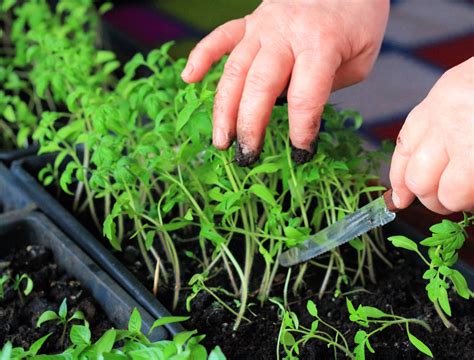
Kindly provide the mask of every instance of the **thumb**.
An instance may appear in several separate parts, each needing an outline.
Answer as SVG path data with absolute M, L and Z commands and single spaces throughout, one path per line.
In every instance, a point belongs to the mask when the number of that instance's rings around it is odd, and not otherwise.
M 426 120 L 428 117 L 422 102 L 410 112 L 398 136 L 396 146 L 392 158 L 390 170 L 390 179 L 392 190 L 392 199 L 396 207 L 400 209 L 406 208 L 415 200 L 415 195 L 408 187 L 406 181 L 406 177 L 408 165 L 427 129 L 427 124 Z
M 415 196 L 408 188 L 405 181 L 405 177 L 408 164 L 411 157 L 412 150 L 408 146 L 406 138 L 403 138 L 401 133 L 398 138 L 396 147 L 392 159 L 390 170 L 390 181 L 392 189 L 392 200 L 395 206 L 400 209 L 406 208 L 415 200 Z

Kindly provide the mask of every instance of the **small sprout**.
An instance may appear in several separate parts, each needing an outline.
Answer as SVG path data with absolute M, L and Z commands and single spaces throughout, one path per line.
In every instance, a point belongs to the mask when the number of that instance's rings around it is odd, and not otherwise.
M 16 275 L 15 279 L 14 280 L 13 289 L 18 292 L 19 297 L 20 301 L 23 305 L 23 299 L 22 292 L 26 297 L 30 294 L 33 289 L 33 282 L 31 278 L 26 274 L 21 274 L 23 275 Z M 25 286 L 23 290 L 21 290 L 21 285 L 24 280 L 26 282 Z
M 41 314 L 37 321 L 36 327 L 38 328 L 42 326 L 46 322 L 55 321 L 58 326 L 62 325 L 63 329 L 62 334 L 60 339 L 60 343 L 63 344 L 65 339 L 67 328 L 70 322 L 74 320 L 83 320 L 85 325 L 89 325 L 84 315 L 81 311 L 75 311 L 69 318 L 68 316 L 67 299 L 65 298 L 62 302 L 57 313 L 51 310 L 48 310 Z

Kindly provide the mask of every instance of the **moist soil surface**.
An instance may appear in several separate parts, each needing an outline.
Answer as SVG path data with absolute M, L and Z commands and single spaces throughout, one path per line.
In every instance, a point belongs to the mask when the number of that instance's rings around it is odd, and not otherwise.
M 395 267 L 390 270 L 384 265 L 380 265 L 377 272 L 378 284 L 366 284 L 363 291 L 358 291 L 348 295 L 355 306 L 361 305 L 377 307 L 385 312 L 409 318 L 417 318 L 425 321 L 433 328 L 431 333 L 417 324 L 411 325 L 409 330 L 431 348 L 435 359 L 474 359 L 474 300 L 463 300 L 451 292 L 450 297 L 452 309 L 452 323 L 457 327 L 458 331 L 449 330 L 445 328 L 427 297 L 421 269 L 413 265 L 411 261 L 404 258 L 394 250 L 391 259 Z M 193 304 L 192 308 L 191 319 L 186 326 L 191 329 L 196 328 L 201 333 L 206 334 L 205 345 L 210 348 L 218 344 L 230 359 L 275 359 L 278 334 L 280 329 L 277 306 L 270 303 L 262 308 L 256 305 L 250 308 L 259 320 L 248 324 L 243 322 L 236 333 L 232 331 L 233 317 L 205 293 L 201 293 Z M 300 297 L 289 300 L 291 310 L 298 314 L 299 322 L 309 327 L 314 318 L 306 311 L 306 303 L 309 298 L 316 303 L 319 315 L 323 320 L 341 331 L 347 339 L 351 350 L 355 347 L 353 338 L 357 330 L 368 330 L 350 321 L 344 298 L 328 295 L 319 300 L 309 282 Z M 366 357 L 374 359 L 422 359 L 429 358 L 417 350 L 409 343 L 406 333 L 399 326 L 392 326 L 372 337 L 370 341 L 376 353 L 371 354 L 366 349 Z M 329 349 L 324 343 L 311 340 L 301 350 L 300 359 L 334 359 L 333 348 Z M 343 359 L 344 355 L 339 351 L 337 358 Z M 281 358 L 285 358 L 282 351 Z
M 392 269 L 380 261 L 375 261 L 376 284 L 367 281 L 364 287 L 344 289 L 353 292 L 348 296 L 356 307 L 360 304 L 379 308 L 385 312 L 409 318 L 414 318 L 426 321 L 432 329 L 432 333 L 417 324 L 410 325 L 410 331 L 432 349 L 435 359 L 474 360 L 474 300 L 465 300 L 451 292 L 450 301 L 453 315 L 450 319 L 458 330 L 445 329 L 425 291 L 426 284 L 422 277 L 424 269 L 415 261 L 388 244 L 387 256 L 393 265 Z M 188 329 L 196 329 L 207 337 L 202 342 L 209 350 L 219 345 L 228 359 L 277 359 L 277 341 L 281 323 L 277 306 L 271 303 L 261 306 L 256 298 L 249 299 L 251 305 L 246 315 L 252 322 L 243 322 L 237 331 L 232 330 L 235 318 L 206 292 L 202 292 L 193 300 L 191 313 L 187 313 L 184 302 L 191 289 L 185 287 L 182 291 L 180 302 L 173 313 L 177 315 L 188 315 L 192 318 L 183 325 Z M 316 302 L 320 318 L 341 331 L 353 350 L 355 346 L 353 339 L 358 330 L 367 330 L 349 320 L 345 298 L 326 295 L 319 299 L 317 293 L 324 273 L 317 271 L 307 273 L 305 287 L 297 296 L 289 295 L 290 310 L 297 314 L 301 324 L 309 327 L 313 319 L 306 309 L 306 302 L 310 299 Z M 373 355 L 366 349 L 366 359 L 425 359 L 429 358 L 410 345 L 405 330 L 397 326 L 392 326 L 370 338 L 370 342 L 375 351 Z M 139 280 L 151 289 L 153 282 L 144 265 L 139 251 L 133 242 L 123 246 L 123 252 L 115 254 Z M 300 351 L 299 359 L 334 359 L 334 350 L 322 342 L 311 340 Z M 200 271 L 195 262 L 181 256 L 182 283 L 186 284 L 192 275 Z M 173 287 L 160 285 L 158 298 L 168 309 L 172 309 Z M 213 275 L 208 285 L 212 287 L 223 287 L 230 291 L 228 278 L 223 271 Z M 88 215 L 84 213 L 76 216 L 80 222 L 108 246 L 108 241 L 102 238 Z M 71 212 L 71 198 L 49 186 L 49 191 Z M 281 296 L 285 273 L 277 274 L 273 296 Z M 178 243 L 178 253 L 186 250 L 198 252 L 197 246 L 187 242 Z M 350 263 L 355 256 L 350 246 L 346 246 L 344 257 Z M 235 307 L 234 300 L 218 294 L 229 306 Z M 253 273 L 259 273 L 261 263 L 254 266 Z M 346 358 L 339 351 L 336 358 Z M 280 350 L 280 358 L 285 358 L 285 353 Z M 239 249 L 233 249 L 239 259 Z M 337 276 L 333 273 L 332 284 Z M 259 287 L 257 283 L 250 288 Z
M 65 336 L 63 341 L 61 341 L 63 326 L 58 326 L 52 321 L 44 323 L 40 328 L 36 328 L 36 324 L 40 315 L 47 310 L 58 312 L 61 303 L 66 297 L 68 308 L 68 317 L 78 310 L 83 312 L 90 325 L 93 339 L 96 339 L 112 326 L 100 307 L 86 290 L 75 280 L 62 271 L 54 262 L 53 256 L 50 250 L 42 246 L 31 245 L 24 248 L 12 250 L 5 254 L 0 254 L 0 275 L 7 274 L 13 277 L 17 275 L 27 274 L 33 281 L 33 291 L 27 296 L 23 295 L 21 300 L 17 291 L 13 290 L 10 282 L 5 290 L 4 298 L 0 300 L 0 344 L 11 341 L 14 347 L 18 346 L 28 349 L 32 343 L 48 333 L 52 333 L 39 352 L 48 354 L 61 352 L 70 345 L 69 335 Z M 68 333 L 72 324 L 83 324 L 80 320 L 73 320 L 68 328 Z M 24 281 L 21 286 L 24 290 Z

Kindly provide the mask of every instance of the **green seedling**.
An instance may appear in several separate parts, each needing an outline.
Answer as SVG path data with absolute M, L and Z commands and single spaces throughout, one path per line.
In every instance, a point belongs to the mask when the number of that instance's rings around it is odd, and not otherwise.
M 31 292 L 33 289 L 33 282 L 31 278 L 26 274 L 21 274 L 23 275 L 16 275 L 14 279 L 13 278 L 13 283 L 12 287 L 18 294 L 21 304 L 25 303 L 24 302 L 23 295 L 28 296 Z M 25 282 L 25 285 L 23 289 L 22 288 L 22 282 Z
M 38 354 L 42 346 L 51 334 L 46 335 L 31 345 L 30 349 L 26 350 L 20 347 L 13 348 L 11 342 L 7 342 L 0 351 L 0 360 L 42 359 L 113 359 L 124 360 L 128 359 L 193 360 L 223 360 L 227 359 L 218 346 L 209 353 L 200 342 L 205 338 L 194 331 L 188 331 L 176 334 L 172 340 L 162 340 L 153 342 L 147 337 L 155 328 L 173 323 L 185 321 L 188 317 L 173 316 L 161 318 L 155 321 L 147 335 L 142 332 L 142 319 L 138 310 L 134 309 L 131 315 L 127 329 L 109 329 L 96 341 L 92 341 L 92 335 L 87 321 L 82 325 L 73 324 L 70 329 L 69 336 L 71 345 L 60 354 Z
M 356 310 L 349 298 L 346 298 L 347 308 L 350 315 L 350 320 L 368 329 L 366 330 L 358 330 L 353 340 L 357 345 L 353 352 L 356 360 L 365 360 L 365 349 L 367 348 L 371 353 L 375 352 L 369 341 L 370 337 L 382 331 L 391 326 L 402 326 L 406 331 L 410 343 L 421 352 L 428 356 L 433 357 L 432 353 L 428 346 L 410 332 L 410 325 L 419 325 L 430 331 L 432 330 L 427 323 L 418 319 L 411 319 L 391 314 L 388 314 L 374 307 L 359 305 Z
M 60 339 L 61 346 L 64 342 L 68 326 L 74 320 L 82 320 L 87 325 L 83 312 L 79 311 L 75 311 L 71 316 L 68 316 L 67 299 L 65 298 L 62 302 L 57 313 L 51 310 L 48 310 L 41 314 L 37 321 L 36 327 L 40 328 L 39 327 L 46 322 L 52 321 L 56 323 L 57 326 L 62 326 L 62 331 Z
M 301 347 L 311 341 L 319 341 L 325 343 L 334 349 L 334 358 L 338 359 L 338 353 L 342 353 L 347 357 L 353 359 L 355 358 L 350 349 L 344 336 L 340 331 L 320 318 L 317 308 L 314 302 L 310 300 L 307 303 L 307 309 L 309 313 L 314 319 L 309 328 L 301 325 L 299 320 L 296 314 L 288 310 L 276 299 L 270 299 L 270 301 L 277 305 L 280 309 L 281 325 L 278 337 L 276 354 L 278 359 L 280 359 L 280 348 L 282 345 L 286 354 L 285 359 L 290 360 L 298 359 Z
M 191 312 L 191 303 L 194 298 L 202 291 L 204 291 L 211 295 L 217 302 L 221 306 L 234 315 L 239 319 L 239 314 L 223 300 L 216 293 L 220 291 L 224 293 L 228 296 L 232 294 L 222 289 L 211 289 L 205 285 L 206 274 L 195 274 L 188 283 L 192 288 L 192 292 L 186 299 L 186 307 L 187 311 Z M 242 319 L 250 323 L 250 320 L 244 316 L 242 316 Z M 239 306 L 241 305 L 239 301 L 235 299 L 235 303 Z
M 445 326 L 449 328 L 455 328 L 446 316 L 451 316 L 451 307 L 449 301 L 448 292 L 453 284 L 455 292 L 462 298 L 469 299 L 474 295 L 469 288 L 466 280 L 462 274 L 457 270 L 454 267 L 458 259 L 458 252 L 462 247 L 467 237 L 466 228 L 470 225 L 474 224 L 474 216 L 466 213 L 463 220 L 458 223 L 445 219 L 440 223 L 433 225 L 430 229 L 432 236 L 427 238 L 420 242 L 420 245 L 428 248 L 428 258 L 420 251 L 417 243 L 410 239 L 404 236 L 393 236 L 388 238 L 394 246 L 408 250 L 417 253 L 419 256 L 429 268 L 424 272 L 423 277 L 428 282 L 426 288 L 428 296 Z
M 118 63 L 111 63 L 104 52 L 95 51 L 97 36 L 97 23 L 98 15 L 93 6 L 92 1 L 61 1 L 53 8 L 44 0 L 29 0 L 20 2 L 5 1 L 0 8 L 0 20 L 2 24 L 2 48 L 0 48 L 0 80 L 2 87 L 0 94 L 0 145 L 4 148 L 25 147 L 30 145 L 33 133 L 39 126 L 40 118 L 45 111 L 54 111 L 62 105 L 68 104 L 67 99 L 72 83 L 83 86 L 95 80 L 99 82 L 106 80 L 107 72 L 117 67 Z M 88 78 L 97 63 L 103 65 L 96 77 Z M 106 10 L 108 4 L 104 4 L 102 10 Z
M 17 292 L 19 299 L 21 304 L 24 304 L 24 300 L 23 296 L 28 296 L 32 292 L 34 284 L 31 278 L 26 274 L 19 275 L 17 274 L 14 278 L 4 273 L 0 278 L 0 301 L 4 296 L 5 287 L 10 283 L 13 290 Z M 24 288 L 22 288 L 22 283 L 24 283 Z

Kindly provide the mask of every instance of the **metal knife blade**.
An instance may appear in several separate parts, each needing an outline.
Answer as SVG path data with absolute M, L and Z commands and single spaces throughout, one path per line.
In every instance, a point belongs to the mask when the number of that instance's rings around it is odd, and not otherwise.
M 358 210 L 312 236 L 299 245 L 284 252 L 280 257 L 279 262 L 282 266 L 289 267 L 306 261 L 345 243 L 379 226 L 382 226 L 394 220 L 398 209 L 394 206 L 391 200 L 391 188 L 382 196 L 364 206 Z

